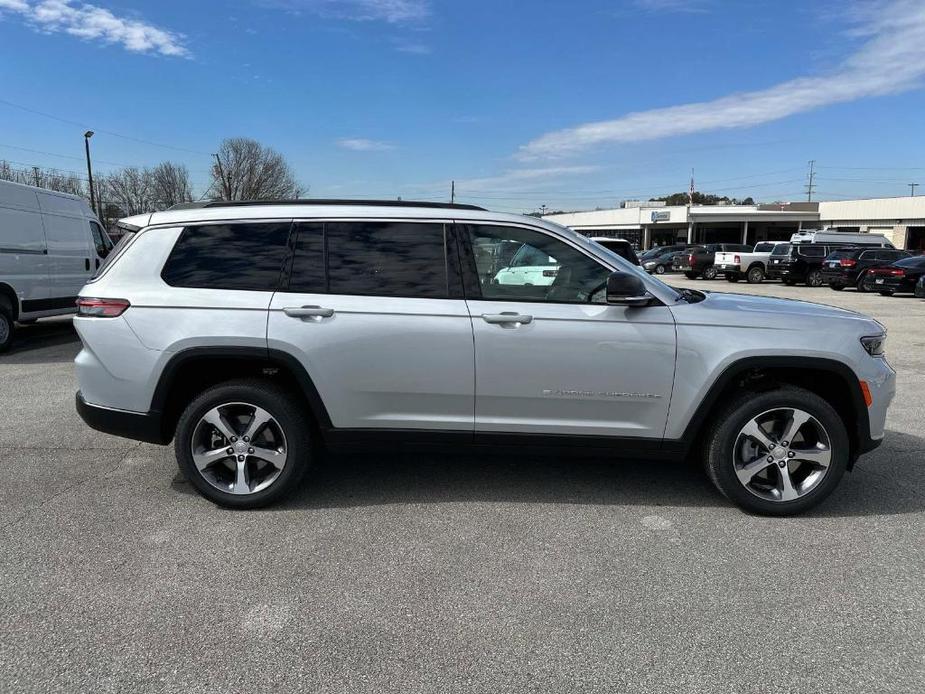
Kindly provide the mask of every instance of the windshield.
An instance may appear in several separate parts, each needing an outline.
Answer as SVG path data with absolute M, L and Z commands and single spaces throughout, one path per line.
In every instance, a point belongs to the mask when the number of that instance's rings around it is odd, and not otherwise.
M 789 255 L 791 248 L 791 244 L 777 244 L 771 252 L 771 256 L 784 256 Z

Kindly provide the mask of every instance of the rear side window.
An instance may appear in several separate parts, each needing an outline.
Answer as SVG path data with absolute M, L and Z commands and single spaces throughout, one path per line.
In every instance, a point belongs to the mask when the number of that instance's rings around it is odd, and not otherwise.
M 771 249 L 771 256 L 785 256 L 789 255 L 791 248 L 791 244 L 778 244 Z M 766 252 L 767 249 L 762 249 L 762 244 L 758 244 L 755 249 L 756 252 Z
M 825 257 L 827 251 L 826 247 L 810 245 L 806 245 L 799 248 L 799 253 L 806 257 Z
M 325 222 L 327 223 L 300 223 L 289 287 L 292 292 L 416 298 L 447 298 L 449 294 L 445 229 L 441 223 L 383 222 Z
M 162 269 L 161 277 L 168 285 L 180 287 L 237 290 L 268 291 L 276 290 L 285 256 L 290 227 L 288 222 L 204 225 L 185 227 Z

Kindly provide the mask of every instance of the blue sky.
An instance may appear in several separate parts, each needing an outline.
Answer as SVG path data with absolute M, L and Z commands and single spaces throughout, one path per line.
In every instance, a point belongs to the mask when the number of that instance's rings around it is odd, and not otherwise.
M 119 165 L 153 165 L 166 158 L 187 164 L 201 193 L 207 185 L 210 154 L 224 136 L 251 136 L 285 153 L 311 195 L 445 199 L 455 178 L 459 199 L 502 210 L 583 209 L 687 189 L 692 166 L 699 190 L 766 200 L 802 198 L 808 159 L 817 160 L 819 198 L 907 195 L 909 182 L 925 182 L 925 4 L 920 0 L 887 0 L 826 2 L 671 0 L 525 2 L 442 2 L 438 0 L 93 0 L 0 0 L 0 160 L 83 171 L 83 126 L 98 131 L 91 144 L 99 171 Z

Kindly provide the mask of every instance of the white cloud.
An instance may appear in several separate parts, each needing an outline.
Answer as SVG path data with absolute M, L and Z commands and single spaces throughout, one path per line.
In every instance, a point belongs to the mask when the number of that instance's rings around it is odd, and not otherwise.
M 594 173 L 600 170 L 600 166 L 588 165 L 574 165 L 572 166 L 562 166 L 510 169 L 497 176 L 467 179 L 458 179 L 456 183 L 457 189 L 469 193 L 492 192 L 507 192 L 514 186 L 539 181 L 560 179 L 566 177 Z M 442 182 L 434 186 L 440 189 L 446 188 L 448 184 Z
M 262 4 L 280 7 L 293 11 L 307 11 L 321 16 L 358 21 L 382 21 L 393 24 L 419 23 L 427 19 L 431 12 L 429 0 L 264 0 Z
M 396 149 L 395 145 L 387 142 L 374 140 L 363 138 L 344 138 L 337 141 L 339 147 L 353 151 L 364 152 L 375 152 L 390 151 Z
M 851 34 L 867 39 L 865 43 L 830 74 L 792 79 L 766 89 L 733 94 L 715 100 L 631 113 L 614 120 L 589 123 L 543 135 L 521 147 L 517 157 L 523 160 L 564 156 L 608 144 L 652 140 L 712 130 L 750 127 L 826 106 L 870 97 L 897 93 L 921 87 L 925 76 L 925 4 L 920 0 L 890 0 L 854 5 L 849 15 L 857 24 Z
M 128 51 L 140 53 L 157 53 L 168 56 L 188 57 L 190 53 L 183 43 L 184 37 L 180 34 L 162 29 L 141 20 L 116 16 L 107 9 L 91 4 L 75 5 L 72 0 L 41 0 L 35 3 L 24 0 L 0 0 L 0 9 L 14 12 L 21 16 L 25 22 L 42 33 L 64 33 L 86 40 L 97 40 L 110 44 L 120 45 Z

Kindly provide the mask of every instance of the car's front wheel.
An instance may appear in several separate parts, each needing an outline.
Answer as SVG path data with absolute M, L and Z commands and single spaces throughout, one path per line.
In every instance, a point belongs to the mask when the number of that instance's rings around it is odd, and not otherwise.
M 843 420 L 829 403 L 811 391 L 788 386 L 759 394 L 743 393 L 718 414 L 706 440 L 705 468 L 710 478 L 721 492 L 740 507 L 756 513 L 781 516 L 801 513 L 817 505 L 834 490 L 846 469 L 849 457 L 849 439 Z
M 655 274 L 661 275 L 665 273 L 667 268 L 663 265 L 657 265 L 654 270 Z
M 12 344 L 15 333 L 15 325 L 11 313 L 4 304 L 0 303 L 0 353 L 7 351 Z
M 275 502 L 297 487 L 311 461 L 311 443 L 305 413 L 289 393 L 272 383 L 258 380 L 243 380 L 223 383 L 208 389 L 191 402 L 180 417 L 175 438 L 175 453 L 182 472 L 203 496 L 219 505 L 236 508 L 256 508 Z
M 821 271 L 817 270 L 812 270 L 807 276 L 806 281 L 806 285 L 810 287 L 819 287 L 824 283 L 823 277 Z

